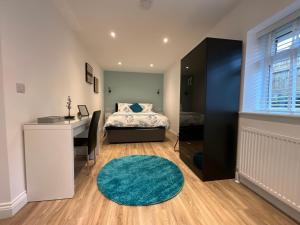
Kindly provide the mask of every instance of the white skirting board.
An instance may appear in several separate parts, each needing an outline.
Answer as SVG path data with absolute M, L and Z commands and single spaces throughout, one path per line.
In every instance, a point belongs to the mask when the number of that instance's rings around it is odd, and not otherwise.
M 296 221 L 300 223 L 300 213 L 296 210 L 293 208 L 289 206 L 273 195 L 269 194 L 269 193 L 258 186 L 242 175 L 240 173 L 238 176 L 238 181 L 247 187 L 252 190 L 266 200 L 292 218 Z
M 25 191 L 20 194 L 13 200 L 9 202 L 1 203 L 0 204 L 0 219 L 2 219 L 10 217 L 14 215 L 23 207 L 27 204 L 27 196 L 26 191 Z

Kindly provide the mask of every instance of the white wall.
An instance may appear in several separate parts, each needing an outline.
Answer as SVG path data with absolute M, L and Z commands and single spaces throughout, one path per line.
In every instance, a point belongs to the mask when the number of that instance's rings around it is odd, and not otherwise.
M 59 13 L 53 5 L 51 1 L 29 0 L 26 1 L 15 0 L 1 1 L 0 5 L 1 25 L 1 34 L 2 66 L 4 87 L 0 92 L 4 91 L 4 98 L 6 130 L 7 138 L 6 137 L 10 185 L 10 202 L 25 190 L 24 151 L 22 124 L 41 116 L 54 115 L 67 115 L 66 106 L 65 108 L 67 96 L 70 95 L 73 101 L 73 105 L 72 114 L 77 113 L 77 104 L 86 104 L 90 112 L 103 107 L 103 76 L 102 71 L 90 55 L 88 55 L 84 48 L 77 39 L 73 32 L 67 25 Z M 85 62 L 89 62 L 93 66 L 95 76 L 99 77 L 100 89 L 100 94 L 93 93 L 93 86 L 85 83 Z M 26 84 L 26 94 L 21 94 L 16 93 L 16 85 L 17 81 Z M 2 114 L 4 110 L 0 108 Z
M 0 144 L 0 185 L 0 203 L 2 202 L 6 202 L 10 200 L 10 191 L 9 178 L 8 163 L 8 159 L 6 141 L 6 126 L 5 122 L 4 105 L 3 75 L 2 70 L 2 61 L 1 40 L 1 32 L 0 34 Z
M 273 15 L 275 13 L 281 10 L 287 6 L 294 1 L 292 0 L 252 0 L 250 1 L 244 0 L 220 21 L 208 34 L 208 36 L 227 38 L 238 39 L 246 40 L 248 30 L 249 30 Z
M 180 76 L 180 63 L 178 62 L 172 66 L 164 75 L 164 111 L 165 115 L 169 118 L 170 124 L 170 130 L 177 135 L 179 131 L 179 124 L 180 102 L 180 80 L 178 76 L 179 74 Z

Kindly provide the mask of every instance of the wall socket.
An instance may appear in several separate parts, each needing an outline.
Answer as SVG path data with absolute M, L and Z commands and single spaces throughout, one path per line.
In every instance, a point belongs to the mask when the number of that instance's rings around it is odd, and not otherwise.
M 17 93 L 21 93 L 24 94 L 25 92 L 25 84 L 23 83 L 16 83 L 16 91 Z

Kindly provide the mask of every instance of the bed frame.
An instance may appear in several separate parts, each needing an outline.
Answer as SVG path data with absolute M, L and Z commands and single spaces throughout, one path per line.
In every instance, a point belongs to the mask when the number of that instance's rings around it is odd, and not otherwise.
M 160 142 L 165 140 L 165 128 L 163 127 L 151 128 L 131 128 L 107 127 L 106 130 L 106 136 L 108 143 L 123 143 L 144 142 Z
M 165 127 L 144 128 L 136 127 L 106 127 L 106 138 L 109 144 L 110 143 L 125 143 L 146 142 L 160 142 L 165 140 L 165 136 L 166 131 Z M 118 110 L 118 105 L 116 102 L 116 113 Z

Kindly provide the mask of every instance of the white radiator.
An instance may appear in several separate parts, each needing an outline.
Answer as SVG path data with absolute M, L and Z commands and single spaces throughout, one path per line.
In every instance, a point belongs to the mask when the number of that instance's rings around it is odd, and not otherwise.
M 247 128 L 245 127 L 241 129 L 241 134 L 239 144 L 239 153 L 238 170 L 239 174 L 250 180 L 252 182 L 290 206 L 300 212 L 300 139 L 297 139 L 263 131 L 252 128 Z

